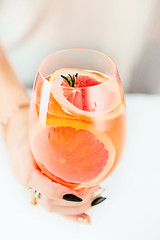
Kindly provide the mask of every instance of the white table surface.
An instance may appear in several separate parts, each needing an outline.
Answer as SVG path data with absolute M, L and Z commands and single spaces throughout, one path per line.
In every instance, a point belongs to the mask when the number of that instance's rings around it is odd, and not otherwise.
M 103 203 L 92 208 L 89 212 L 92 218 L 92 222 L 91 226 L 86 225 L 69 221 L 56 214 L 47 212 L 39 206 L 34 207 L 29 202 L 29 198 L 24 189 L 16 180 L 8 168 L 8 157 L 0 136 L 0 159 L 1 163 L 0 172 L 0 239 L 14 239 L 18 240 L 23 239 L 44 239 L 88 239 L 129 240 L 160 240 L 160 96 L 136 95 L 126 95 L 128 115 L 128 136 L 126 149 L 122 159 L 119 165 L 112 175 L 101 184 L 107 189 L 104 195 L 108 198 Z

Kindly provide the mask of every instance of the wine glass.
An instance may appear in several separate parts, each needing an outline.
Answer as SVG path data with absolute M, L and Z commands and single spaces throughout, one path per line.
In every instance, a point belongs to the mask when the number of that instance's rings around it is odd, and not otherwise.
M 88 188 L 96 185 L 106 178 L 113 170 L 116 166 L 122 154 L 124 148 L 126 135 L 126 107 L 123 89 L 116 66 L 112 59 L 106 55 L 95 50 L 87 49 L 66 49 L 54 53 L 46 57 L 39 66 L 32 94 L 30 109 L 30 140 L 32 152 L 35 160 L 42 173 L 54 181 L 71 188 L 77 189 Z

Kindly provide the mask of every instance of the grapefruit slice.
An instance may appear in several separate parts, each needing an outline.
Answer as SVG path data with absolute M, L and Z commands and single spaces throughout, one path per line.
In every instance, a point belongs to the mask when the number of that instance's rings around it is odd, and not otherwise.
M 85 70 L 77 69 L 67 68 L 65 69 L 61 69 L 55 72 L 50 78 L 50 82 L 53 82 L 52 90 L 51 91 L 54 97 L 64 110 L 75 115 L 81 115 L 89 117 L 94 117 L 103 113 L 112 111 L 119 105 L 121 101 L 121 97 L 118 84 L 115 80 L 108 80 L 109 78 L 105 75 L 95 72 L 90 72 Z M 60 75 L 68 76 L 68 74 L 72 75 L 78 73 L 78 75 L 75 87 L 70 87 L 68 83 Z
M 33 154 L 38 164 L 45 174 L 53 180 L 58 179 L 59 182 L 64 185 L 67 185 L 67 183 L 79 184 L 89 182 L 95 180 L 101 176 L 101 178 L 106 176 L 113 166 L 115 159 L 116 154 L 115 152 L 115 148 L 111 140 L 107 134 L 99 132 L 92 126 L 84 122 L 79 126 L 79 120 L 63 119 L 63 123 L 57 118 L 48 120 L 51 127 L 44 128 L 39 122 L 34 126 L 32 130 L 31 143 Z

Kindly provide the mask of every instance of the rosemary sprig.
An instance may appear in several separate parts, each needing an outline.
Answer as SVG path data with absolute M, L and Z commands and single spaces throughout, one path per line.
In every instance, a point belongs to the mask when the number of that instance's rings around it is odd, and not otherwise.
M 67 76 L 61 75 L 61 77 L 67 81 L 69 85 L 69 86 L 74 87 L 76 85 L 76 81 L 77 79 L 78 73 L 75 74 L 74 73 L 72 77 L 70 74 L 68 74 L 69 78 L 65 77 Z

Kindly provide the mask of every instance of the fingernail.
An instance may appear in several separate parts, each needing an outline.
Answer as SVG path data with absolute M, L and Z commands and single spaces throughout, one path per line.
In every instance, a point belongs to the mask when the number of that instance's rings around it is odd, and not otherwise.
M 100 197 L 98 198 L 93 201 L 92 200 L 91 206 L 94 206 L 104 201 L 105 200 L 107 199 L 104 197 Z
M 106 189 L 105 188 L 101 188 L 97 190 L 92 194 L 92 199 L 94 199 L 101 195 Z
M 77 221 L 80 223 L 89 224 L 89 222 L 87 218 L 85 218 L 79 217 Z
M 75 195 L 71 194 L 65 194 L 63 197 L 64 200 L 68 201 L 81 202 L 82 202 L 82 199 Z

